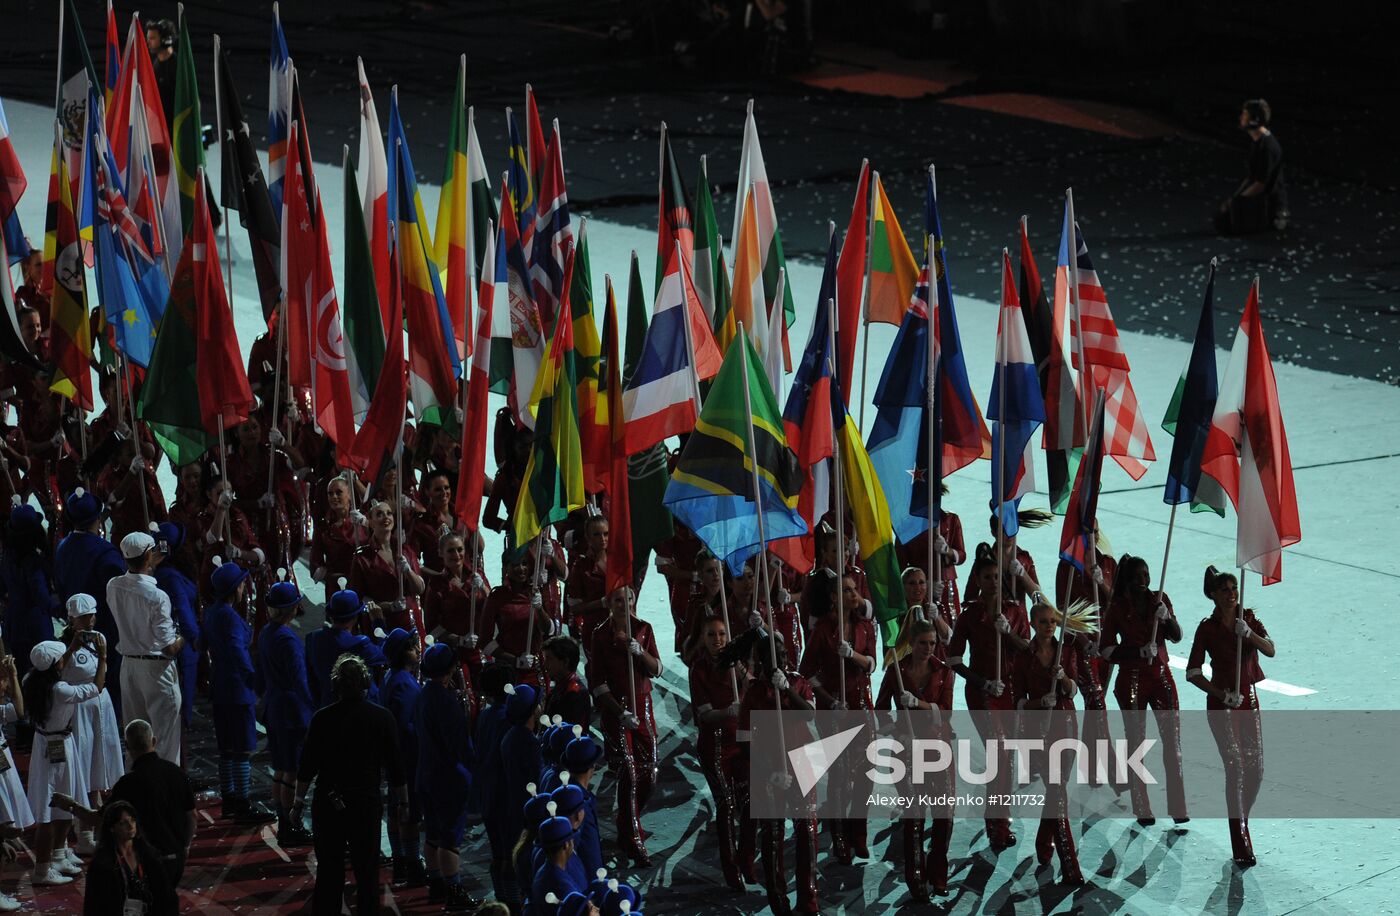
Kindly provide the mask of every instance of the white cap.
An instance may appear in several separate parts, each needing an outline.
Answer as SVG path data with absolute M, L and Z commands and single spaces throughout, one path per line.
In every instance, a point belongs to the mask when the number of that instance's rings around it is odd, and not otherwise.
M 40 671 L 47 671 L 66 654 L 67 648 L 64 643 L 54 640 L 48 640 L 36 644 L 31 651 L 30 656 L 31 666 Z
M 136 531 L 126 535 L 122 540 L 120 545 L 123 556 L 129 560 L 139 558 L 156 546 L 154 539 L 148 533 Z
M 93 596 L 83 593 L 76 593 L 68 599 L 66 603 L 67 613 L 70 620 L 89 615 L 95 614 L 97 610 L 97 602 Z

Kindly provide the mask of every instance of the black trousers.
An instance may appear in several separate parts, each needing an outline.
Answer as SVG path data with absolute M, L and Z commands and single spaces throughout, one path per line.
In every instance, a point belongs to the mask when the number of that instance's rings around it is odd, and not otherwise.
M 343 907 L 344 876 L 347 856 L 356 882 L 358 902 L 357 913 L 361 916 L 379 913 L 379 866 L 382 805 L 377 797 L 358 798 L 346 796 L 344 810 L 338 811 L 324 797 L 318 797 L 311 811 L 317 866 L 312 912 L 318 916 L 339 916 Z

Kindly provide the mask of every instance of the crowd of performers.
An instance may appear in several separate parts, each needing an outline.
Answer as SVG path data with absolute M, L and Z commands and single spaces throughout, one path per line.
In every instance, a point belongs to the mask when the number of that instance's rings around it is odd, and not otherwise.
M 631 590 L 604 591 L 610 529 L 605 500 L 495 564 L 475 528 L 453 514 L 459 443 L 439 428 L 408 429 L 405 459 L 368 486 L 338 470 L 333 450 L 293 399 L 274 417 L 271 336 L 253 345 L 249 374 L 263 406 L 201 461 L 174 469 L 175 493 L 165 494 L 156 474 L 162 453 L 129 411 L 132 391 L 103 375 L 104 411 L 88 419 L 69 414 L 41 371 L 5 366 L 6 425 L 0 447 L 4 660 L 0 662 L 0 714 L 33 749 L 55 734 L 72 745 L 62 768 L 31 751 L 24 789 L 7 747 L 0 765 L 0 831 L 10 838 L 37 824 L 35 884 L 61 882 L 77 871 L 67 812 L 50 804 L 55 792 L 97 803 L 123 770 L 117 720 L 149 717 L 159 753 L 178 763 L 196 694 L 207 691 L 214 712 L 224 816 L 247 825 L 275 820 L 282 847 L 317 845 L 320 864 L 346 859 L 306 828 L 299 753 L 317 711 L 335 699 L 333 670 L 349 653 L 371 671 L 370 697 L 394 714 L 410 791 L 387 814 L 393 880 L 456 912 L 476 907 L 460 875 L 484 870 L 497 900 L 527 914 L 636 913 L 641 901 L 627 883 L 607 878 L 595 786 L 605 768 L 615 779 L 613 869 L 652 868 L 644 821 L 658 778 L 653 683 L 676 656 L 688 670 L 693 750 L 711 792 L 712 832 L 724 880 L 736 893 L 761 884 L 775 913 L 818 910 L 819 845 L 841 866 L 870 856 L 865 817 L 795 820 L 795 905 L 789 895 L 786 822 L 751 818 L 748 799 L 772 787 L 751 785 L 746 738 L 753 711 L 779 709 L 952 709 L 959 676 L 968 710 L 1078 709 L 1086 739 L 1106 734 L 1108 692 L 1123 710 L 1175 711 L 1180 702 L 1166 647 L 1189 636 L 1170 597 L 1154 589 L 1147 561 L 1101 548 L 1089 575 L 1062 561 L 1051 586 L 1043 585 L 1032 556 L 995 528 L 970 550 L 959 517 L 946 511 L 936 531 L 900 547 L 907 612 L 898 645 L 885 652 L 852 537 L 830 516 L 814 531 L 816 568 L 800 576 L 769 555 L 734 576 L 683 527 L 657 550 L 654 569 L 666 582 L 676 639 L 662 651 Z M 1203 585 L 1209 613 L 1194 627 L 1186 679 L 1207 695 L 1207 708 L 1232 710 L 1215 731 L 1238 816 L 1228 823 L 1235 864 L 1254 864 L 1246 816 L 1261 774 L 1257 681 L 1274 645 L 1254 612 L 1239 607 L 1236 577 L 1209 569 Z M 120 667 L 134 664 L 109 604 L 112 580 L 145 573 L 167 597 L 179 642 L 162 643 L 175 673 L 162 702 L 121 696 Z M 951 820 L 933 811 L 902 823 L 903 872 L 914 901 L 948 892 Z M 504 531 L 521 481 L 526 450 L 507 410 L 496 423 L 497 466 L 482 525 Z M 1058 856 L 1062 882 L 1084 883 L 1062 792 L 1052 787 L 1034 847 L 1042 867 Z M 258 743 L 254 722 L 265 726 L 275 813 L 251 797 L 249 771 Z M 305 570 L 326 588 L 326 626 L 300 638 Z M 1176 732 L 1165 732 L 1169 816 L 1187 820 Z M 468 822 L 485 824 L 490 864 L 458 861 Z M 996 853 L 1018 842 L 1005 812 L 987 811 L 985 840 Z M 20 310 L 27 344 L 42 353 L 42 308 Z M 1061 610 L 1097 604 L 1101 629 L 1076 612 L 1061 652 Z M 1155 822 L 1144 786 L 1123 786 L 1143 827 Z M 134 556 L 126 548 L 150 529 L 155 548 Z

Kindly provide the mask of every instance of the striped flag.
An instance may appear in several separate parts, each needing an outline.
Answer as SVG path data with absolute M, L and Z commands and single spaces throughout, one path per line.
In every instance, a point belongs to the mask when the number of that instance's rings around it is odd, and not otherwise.
M 626 407 L 620 403 L 615 410 L 609 400 L 610 431 L 623 437 L 619 444 L 614 438 L 614 455 L 625 460 L 627 466 L 629 511 L 623 514 L 614 509 L 614 518 L 629 521 L 634 570 L 639 576 L 645 571 L 650 553 L 658 545 L 674 535 L 673 519 L 662 503 L 669 480 L 669 451 L 663 441 L 635 454 L 626 448 Z M 638 257 L 635 250 L 631 252 L 628 288 L 628 318 L 620 384 L 623 392 L 634 376 L 646 352 L 648 313 Z
M 602 349 L 594 316 L 594 298 L 591 275 L 586 219 L 580 223 L 569 299 L 573 332 L 578 409 L 581 439 L 584 450 L 585 490 L 590 493 L 606 491 L 607 457 L 607 432 L 606 405 L 600 401 L 600 384 Z M 601 427 L 597 415 L 600 409 L 605 412 Z
M 877 172 L 874 177 L 874 199 L 870 248 L 870 289 L 867 307 L 867 323 L 885 323 L 899 325 L 908 306 L 919 274 L 919 269 Z
M 343 315 L 349 393 L 356 422 L 364 423 L 371 407 L 370 399 L 377 387 L 386 347 L 383 318 L 377 292 L 369 240 L 364 222 L 352 217 L 344 219 Z M 344 213 L 351 214 L 363 212 L 348 144 L 343 150 Z
M 458 518 L 470 533 L 478 531 L 485 486 L 485 455 L 489 447 L 487 426 L 489 415 L 487 396 L 490 385 L 491 344 L 494 273 L 492 268 L 483 275 L 478 292 L 479 314 L 467 392 L 467 399 L 462 427 L 461 456 L 455 499 L 455 509 Z M 489 267 L 495 263 L 495 236 L 489 223 L 484 237 L 483 260 Z
M 0 221 L 8 220 L 15 210 L 19 201 L 27 187 L 27 180 L 11 139 L 2 104 L 0 104 Z
M 102 88 L 104 105 L 110 106 L 120 75 L 122 53 L 120 48 L 118 27 L 112 1 L 108 0 L 107 5 L 106 30 L 104 48 L 105 56 Z
M 10 225 L 19 226 L 15 208 L 28 183 L 10 138 L 2 103 L 0 106 L 0 222 L 4 223 L 4 231 L 0 231 L 0 267 L 6 268 L 0 274 L 0 342 L 0 353 L 10 360 L 21 363 L 31 368 L 38 368 L 38 362 L 26 347 L 20 334 L 12 277 L 9 268 L 19 256 L 28 252 L 14 250 Z M 23 243 L 23 236 L 21 232 L 18 241 Z
M 286 146 L 291 119 L 291 61 L 281 24 L 279 3 L 273 2 L 269 66 L 268 129 L 268 168 L 269 192 L 274 212 L 280 217 L 283 210 L 282 193 L 286 168 Z
M 837 343 L 839 377 L 843 391 L 851 391 L 857 340 L 865 290 L 867 261 L 870 256 L 870 163 L 866 158 L 861 164 L 856 193 L 836 270 L 836 300 L 838 312 Z M 818 309 L 825 309 L 825 303 L 819 302 Z
M 656 282 L 657 290 L 668 269 L 668 261 L 677 252 L 677 242 L 682 256 L 692 261 L 692 270 L 699 271 L 694 262 L 695 232 L 689 198 L 672 149 L 666 124 L 661 124 L 660 161 L 658 180 L 658 240 Z M 706 310 L 708 316 L 713 314 L 712 306 Z
M 768 310 L 765 296 L 761 254 L 758 237 L 755 195 L 751 189 L 748 193 L 743 216 L 735 242 L 733 284 L 731 291 L 732 306 L 719 333 L 717 342 L 722 350 L 726 352 L 741 323 L 746 329 L 749 338 L 762 357 L 768 334 Z
M 621 330 L 618 319 L 615 292 L 610 278 L 605 275 L 605 307 L 602 349 L 604 367 L 600 384 L 598 416 L 601 428 L 606 431 L 606 478 L 602 487 L 609 493 L 611 517 L 617 521 L 618 534 L 609 540 L 605 577 L 605 592 L 609 593 L 635 582 L 635 562 L 632 525 L 625 522 L 631 517 L 631 499 L 630 462 L 625 446 L 626 426 L 622 401 L 623 371 L 620 346 Z
M 173 159 L 177 179 L 182 227 L 188 233 L 194 221 L 196 174 L 205 168 L 206 162 L 202 138 L 202 120 L 195 62 L 186 19 L 181 8 L 178 45 L 176 52 L 176 72 L 172 127 Z
M 515 211 L 511 204 L 507 182 L 503 180 L 501 189 L 500 220 L 496 238 L 492 314 L 492 345 L 496 350 L 491 359 L 492 390 L 506 395 L 518 423 L 525 429 L 534 429 L 534 419 L 529 410 L 529 396 L 544 358 L 545 338 L 541 320 L 530 290 L 526 265 L 515 221 Z
M 50 341 L 53 375 L 49 390 L 68 398 L 81 410 L 91 411 L 93 407 L 91 372 L 93 346 L 87 309 L 86 284 L 82 247 L 66 158 L 58 157 L 58 209 L 56 227 L 55 281 L 51 304 Z M 56 122 L 56 132 L 63 130 Z M 87 104 L 95 102 L 94 94 Z
M 996 365 L 986 418 L 994 421 L 992 428 L 992 506 L 1000 517 L 1002 529 L 1008 538 L 1018 532 L 1017 508 L 1020 498 L 1034 488 L 1031 436 L 1045 419 L 1030 346 L 1011 268 L 1009 253 L 1004 249 L 1002 262 L 1002 301 L 998 324 Z
M 723 250 L 718 234 L 718 228 L 708 176 L 706 157 L 701 156 L 697 187 L 693 236 L 694 250 L 693 268 L 696 293 L 713 330 L 718 334 L 728 312 L 730 292 L 725 277 L 725 262 Z
M 1096 406 L 1084 459 L 1079 464 L 1061 533 L 1060 558 L 1072 564 L 1082 574 L 1089 563 L 1092 548 L 1098 533 L 1096 518 L 1098 501 L 1101 489 L 1101 476 L 1103 457 L 1104 404 L 1101 397 Z
M 360 206 L 369 247 L 369 262 L 367 266 L 373 279 L 383 327 L 388 330 L 392 277 L 390 258 L 388 203 L 388 165 L 375 104 L 362 59 L 357 57 L 359 85 L 359 142 L 356 174 L 359 188 Z
M 738 237 L 747 194 L 753 191 L 758 242 L 761 257 L 765 300 L 772 311 L 776 295 L 778 274 L 786 265 L 771 187 L 760 145 L 753 109 L 753 101 L 749 100 L 747 108 L 736 198 L 736 211 L 732 238 Z M 795 321 L 796 313 L 789 284 L 783 291 L 782 308 L 785 329 Z M 787 337 L 784 329 L 784 348 L 785 368 L 790 370 Z
M 546 152 L 546 159 L 539 188 L 539 208 L 536 216 L 532 244 L 525 248 L 529 257 L 531 283 L 536 304 L 546 327 L 551 327 L 559 314 L 561 301 L 564 296 L 564 266 L 567 251 L 574 246 L 563 167 L 559 126 L 556 119 Z

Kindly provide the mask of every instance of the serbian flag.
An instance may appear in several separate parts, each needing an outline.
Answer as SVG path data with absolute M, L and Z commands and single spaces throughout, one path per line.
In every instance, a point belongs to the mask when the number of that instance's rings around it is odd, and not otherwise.
M 647 329 L 643 352 L 624 391 L 624 408 L 626 420 L 626 452 L 632 454 L 646 449 L 669 437 L 691 432 L 698 416 L 698 381 L 712 378 L 719 370 L 722 359 L 695 290 L 690 268 L 682 258 L 677 258 L 664 278 L 655 304 L 651 323 Z
M 1100 395 L 1097 402 L 1086 453 L 1079 466 L 1063 524 L 1060 545 L 1060 557 L 1071 564 L 1082 573 L 1087 567 L 1092 546 L 1097 535 L 1096 518 L 1098 500 L 1101 489 L 1101 475 L 1103 454 L 1104 398 Z
M 838 351 L 838 367 L 842 390 L 851 392 L 857 337 L 865 289 L 866 264 L 869 253 L 870 169 L 868 159 L 864 159 L 861 164 L 855 197 L 836 269 L 836 298 L 838 313 L 837 343 Z
M 1008 252 L 1003 248 L 1002 299 L 998 328 L 996 364 L 991 395 L 986 415 L 992 421 L 992 506 L 1001 519 L 1002 529 L 1008 538 L 1018 532 L 1017 506 L 1021 497 L 1034 489 L 1032 447 L 1032 435 L 1044 421 L 1044 410 L 1036 377 L 1034 359 L 1027 335 Z
M 198 306 L 196 313 L 196 377 L 201 417 L 206 433 L 215 434 L 222 428 L 232 428 L 248 418 L 255 404 L 246 373 L 219 263 L 217 239 L 210 218 L 203 168 L 198 170 L 194 196 L 193 224 L 190 235 L 194 299 Z
M 360 128 L 356 176 L 361 200 L 361 210 L 370 248 L 371 266 L 383 322 L 387 332 L 390 308 L 390 286 L 392 275 L 389 264 L 389 223 L 387 211 L 388 191 L 388 177 L 386 153 L 374 101 L 361 58 L 357 58 L 360 102 Z
M 610 514 L 620 522 L 614 526 L 618 533 L 610 538 L 605 575 L 605 594 L 634 583 L 634 553 L 632 541 L 632 526 L 626 523 L 631 513 L 629 463 L 626 442 L 626 427 L 622 396 L 621 328 L 618 319 L 615 295 L 611 279 L 605 275 L 606 298 L 603 333 L 603 367 L 597 419 L 607 428 L 607 450 L 608 462 L 606 488 L 610 501 Z
M 1282 549 L 1298 542 L 1302 535 L 1289 451 L 1279 403 L 1276 380 L 1264 336 L 1258 301 L 1259 280 L 1255 277 L 1220 389 L 1202 461 L 1202 472 L 1217 480 L 1230 498 L 1237 511 L 1237 565 L 1258 572 L 1266 586 L 1282 580 Z
M 455 501 L 456 515 L 469 532 L 478 531 L 485 483 L 485 457 L 488 446 L 488 412 L 487 400 L 490 384 L 491 343 L 495 274 L 494 269 L 484 270 L 479 289 L 479 314 L 467 392 L 467 400 L 462 427 L 461 456 Z M 495 237 L 492 226 L 488 223 L 484 251 L 484 265 L 495 267 Z

